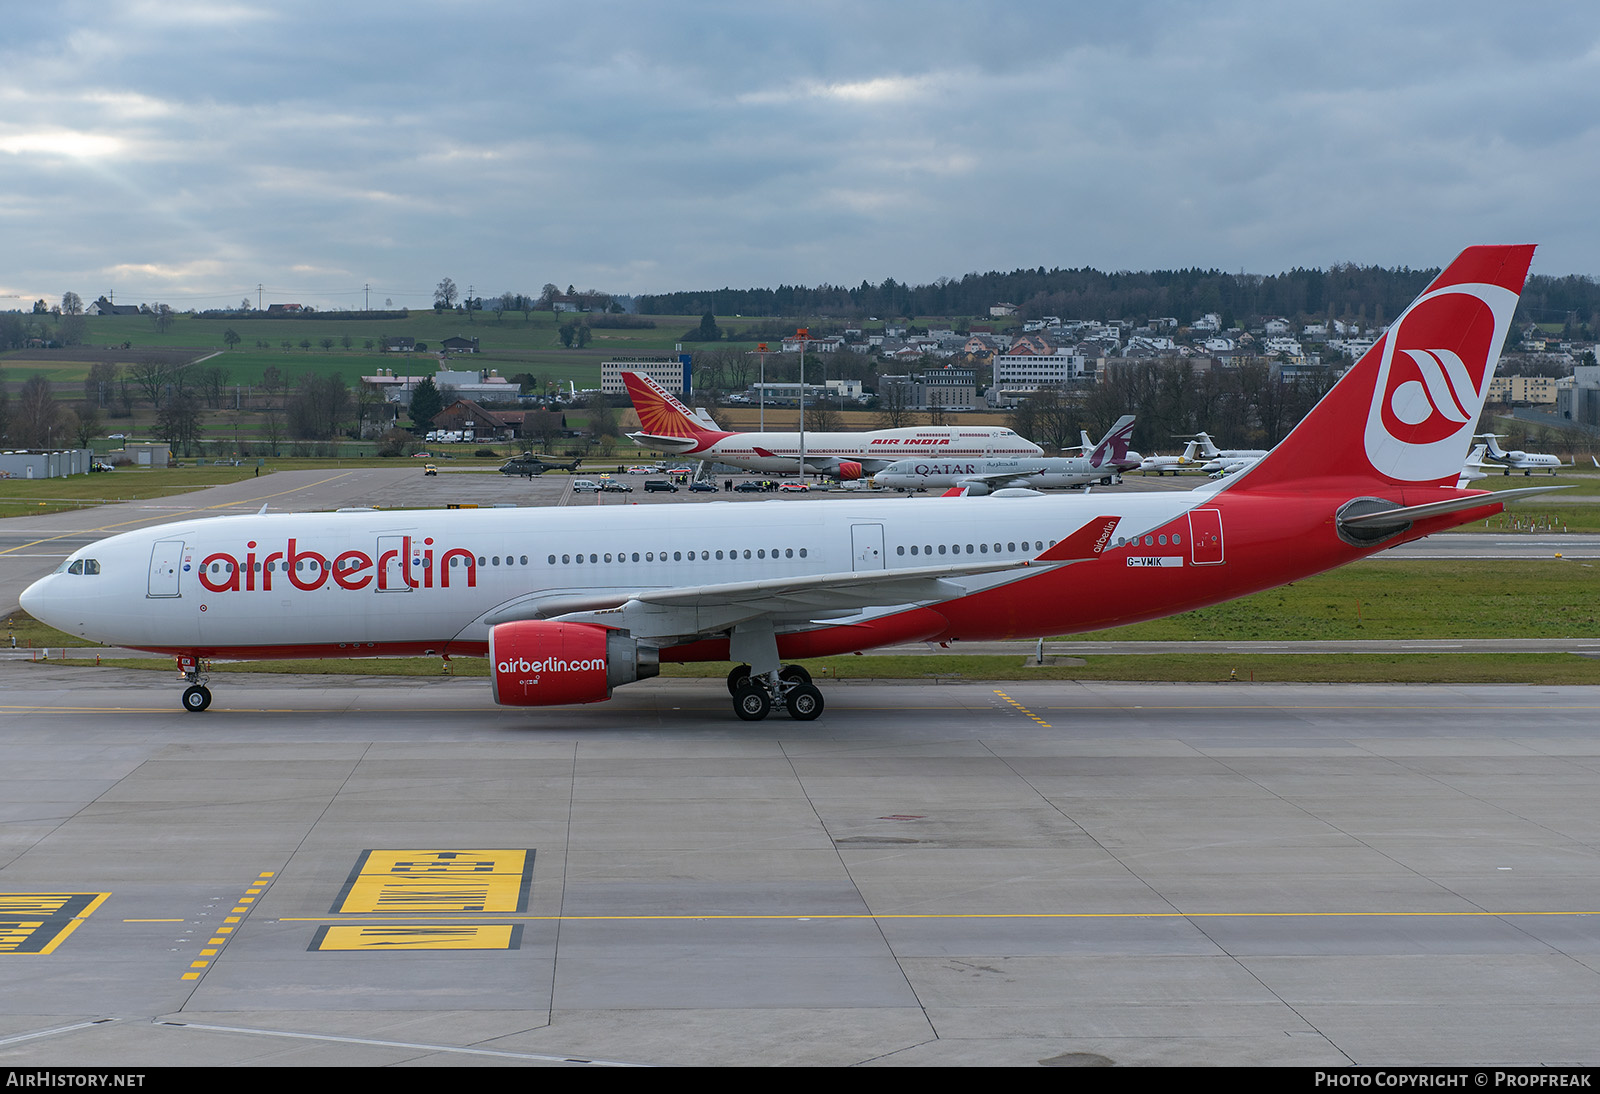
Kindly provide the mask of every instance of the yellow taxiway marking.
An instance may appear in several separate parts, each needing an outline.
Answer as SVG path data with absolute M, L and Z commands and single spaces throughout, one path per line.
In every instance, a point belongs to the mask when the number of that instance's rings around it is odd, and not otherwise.
M 236 929 L 231 926 L 215 927 L 205 945 L 199 952 L 200 957 L 209 959 L 217 956 L 230 940 L 226 937 Z M 276 871 L 261 871 L 250 884 L 248 892 L 257 893 L 263 892 L 275 875 Z M 236 906 L 230 909 L 231 914 L 225 918 L 224 923 L 231 924 L 241 923 L 244 915 L 253 909 L 242 906 Z M 188 966 L 191 970 L 204 970 L 214 963 L 210 960 L 196 960 Z M 198 980 L 202 974 L 197 971 L 182 973 L 181 980 Z M 253 900 L 253 896 L 242 899 L 241 904 Z
M 526 849 L 375 849 L 364 852 L 352 871 L 333 911 L 348 914 L 407 911 L 419 914 L 439 912 L 520 912 L 525 910 L 535 855 Z
M 21 892 L 17 893 L 0 893 L 0 956 L 38 956 L 50 954 L 110 897 L 110 893 L 54 892 Z
M 29 547 L 62 539 L 82 536 L 89 533 L 107 532 L 130 525 L 158 521 L 170 523 L 182 520 L 186 516 L 223 508 L 246 507 L 263 503 L 273 498 L 311 488 L 350 475 L 354 471 L 347 471 L 316 482 L 266 495 L 184 510 L 181 516 L 169 517 L 165 513 L 158 516 L 147 516 L 97 527 L 47 537 L 0 551 L 0 555 L 11 554 Z M 134 499 L 135 501 L 156 499 Z
M 475 924 L 458 922 L 450 923 L 386 925 L 373 923 L 357 925 L 331 925 L 320 930 L 309 948 L 314 951 L 471 950 L 512 950 L 518 948 L 521 926 L 509 924 Z
M 1009 704 L 1044 728 L 1053 728 L 1053 726 L 1032 713 L 1028 708 L 999 689 L 995 689 L 994 694 L 998 695 Z

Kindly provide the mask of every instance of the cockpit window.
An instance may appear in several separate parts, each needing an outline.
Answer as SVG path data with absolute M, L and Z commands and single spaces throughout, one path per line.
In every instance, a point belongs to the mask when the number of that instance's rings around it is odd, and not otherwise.
M 96 559 L 78 559 L 68 564 L 62 563 L 68 573 L 76 575 L 98 575 L 101 567 Z
M 73 562 L 68 569 L 69 574 L 81 575 L 84 571 L 83 559 L 80 559 Z

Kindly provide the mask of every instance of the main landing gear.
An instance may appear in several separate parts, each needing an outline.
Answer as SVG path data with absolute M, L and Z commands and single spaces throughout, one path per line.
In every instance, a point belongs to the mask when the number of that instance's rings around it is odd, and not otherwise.
M 756 721 L 764 719 L 774 708 L 786 710 L 792 719 L 800 721 L 815 720 L 823 711 L 825 704 L 821 693 L 811 682 L 811 676 L 803 666 L 788 664 L 775 673 L 752 674 L 749 665 L 739 665 L 728 674 L 727 683 L 735 712 L 741 720 Z
M 181 677 L 191 685 L 182 694 L 182 704 L 185 710 L 192 713 L 199 713 L 207 710 L 212 701 L 212 695 L 206 684 L 208 677 L 202 673 L 199 658 L 189 655 L 180 655 L 177 660 Z

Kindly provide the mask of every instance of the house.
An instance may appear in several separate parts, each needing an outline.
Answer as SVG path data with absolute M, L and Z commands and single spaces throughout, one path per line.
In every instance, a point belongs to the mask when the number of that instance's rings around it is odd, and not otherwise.
M 479 340 L 476 336 L 470 339 L 458 336 L 453 336 L 443 340 L 440 345 L 443 351 L 449 353 L 479 353 Z
M 125 315 L 140 315 L 140 307 L 136 305 L 115 305 L 103 295 L 85 308 L 85 314 L 96 316 Z

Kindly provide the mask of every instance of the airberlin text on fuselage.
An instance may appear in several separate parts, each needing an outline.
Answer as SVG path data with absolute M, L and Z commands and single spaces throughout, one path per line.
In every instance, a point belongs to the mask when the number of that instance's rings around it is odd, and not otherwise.
M 210 554 L 201 561 L 198 576 L 201 585 L 210 592 L 239 591 L 273 591 L 273 579 L 287 579 L 294 588 L 309 592 L 323 587 L 331 580 L 338 588 L 356 591 L 372 586 L 377 592 L 405 588 L 450 588 L 452 567 L 465 571 L 465 586 L 476 587 L 476 555 L 464 548 L 452 548 L 436 555 L 433 537 L 426 537 L 414 546 L 413 537 L 403 536 L 400 547 L 381 551 L 377 559 L 362 550 L 348 549 L 331 558 L 316 551 L 300 549 L 295 538 L 288 539 L 284 550 L 265 553 L 254 540 L 247 542 L 244 558 L 223 551 Z M 213 564 L 222 564 L 222 572 L 213 572 Z

